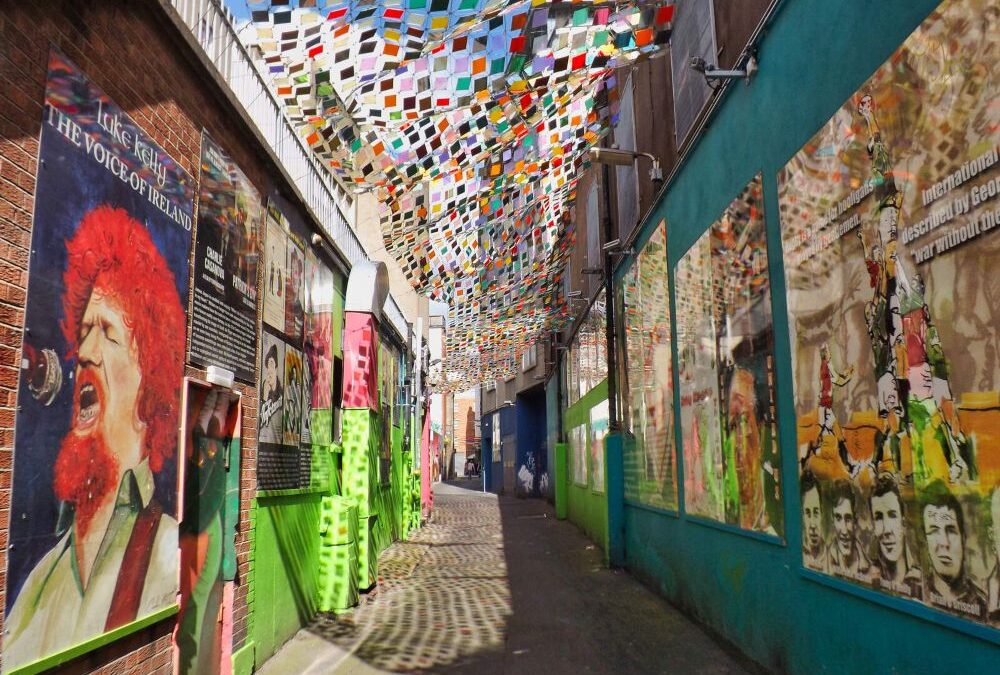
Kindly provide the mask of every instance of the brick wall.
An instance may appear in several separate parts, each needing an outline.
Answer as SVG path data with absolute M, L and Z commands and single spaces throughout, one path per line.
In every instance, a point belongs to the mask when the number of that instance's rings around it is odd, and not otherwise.
M 203 126 L 242 168 L 263 196 L 267 193 L 267 176 L 279 175 L 263 159 L 264 155 L 180 39 L 155 0 L 50 1 L 29 3 L 0 0 L 0 576 L 0 615 L 3 610 L 18 369 L 22 335 L 37 158 L 49 46 L 58 47 L 190 173 L 198 176 L 201 131 Z M 239 386 L 243 397 L 242 460 L 240 522 L 237 536 L 238 570 L 234 612 L 234 641 L 237 649 L 247 637 L 247 580 L 251 548 L 250 507 L 256 484 L 256 388 Z M 70 672 L 170 672 L 172 618 L 70 663 Z M 188 367 L 187 375 L 199 376 L 201 371 Z

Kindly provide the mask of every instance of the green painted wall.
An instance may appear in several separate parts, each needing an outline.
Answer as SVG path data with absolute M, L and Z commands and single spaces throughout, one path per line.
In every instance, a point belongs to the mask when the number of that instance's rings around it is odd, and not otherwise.
M 1000 659 L 998 632 L 896 599 L 833 580 L 811 577 L 801 567 L 801 524 L 791 364 L 778 214 L 776 173 L 886 59 L 939 2 L 935 0 L 785 0 L 766 33 L 759 50 L 759 71 L 748 87 L 740 82 L 730 88 L 707 130 L 644 225 L 644 238 L 662 217 L 668 222 L 668 254 L 671 270 L 682 255 L 758 171 L 762 171 L 773 299 L 779 435 L 785 484 L 783 503 L 788 543 L 765 541 L 692 520 L 625 504 L 627 566 L 672 601 L 771 670 L 796 673 L 996 673 Z M 675 410 L 680 407 L 675 380 Z
M 258 666 L 312 619 L 316 610 L 320 509 L 322 492 L 303 492 L 278 496 L 258 496 L 256 514 L 256 532 L 253 569 L 254 617 L 251 629 L 251 638 L 255 644 L 255 661 Z
M 582 486 L 573 481 L 572 459 L 568 457 L 565 467 L 566 514 L 568 519 L 582 529 L 604 552 L 605 561 L 607 564 L 608 540 L 608 506 L 606 493 L 595 492 L 589 482 L 593 475 L 590 452 L 585 450 L 587 465 L 588 486 Z M 593 407 L 608 399 L 607 380 L 603 380 L 565 411 L 563 420 L 565 436 L 568 440 L 570 430 L 576 427 L 590 422 L 590 412 Z M 567 456 L 573 455 L 573 449 L 567 440 Z

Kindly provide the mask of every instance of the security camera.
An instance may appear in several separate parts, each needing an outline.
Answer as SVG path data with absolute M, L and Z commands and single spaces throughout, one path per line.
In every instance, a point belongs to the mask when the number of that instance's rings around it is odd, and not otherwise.
M 324 242 L 323 236 L 318 233 L 313 233 L 311 236 L 311 241 L 312 245 L 317 246 L 322 246 Z
M 698 56 L 694 56 L 690 58 L 689 64 L 690 68 L 700 73 L 704 74 L 709 67 L 707 63 L 704 58 Z

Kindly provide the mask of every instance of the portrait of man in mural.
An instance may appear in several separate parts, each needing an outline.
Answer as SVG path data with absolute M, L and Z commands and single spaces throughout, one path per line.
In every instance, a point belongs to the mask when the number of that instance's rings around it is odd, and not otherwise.
M 259 419 L 260 441 L 268 443 L 282 443 L 282 431 L 284 399 L 284 345 L 278 338 L 265 331 L 262 336 L 263 357 L 260 378 L 260 408 Z
M 264 363 L 264 376 L 262 386 L 261 395 L 262 401 L 269 402 L 280 401 L 282 394 L 282 384 L 279 380 L 277 345 L 272 343 L 265 356 Z
M 858 540 L 859 531 L 856 504 L 856 495 L 850 481 L 840 479 L 832 484 L 830 499 L 833 527 L 834 540 L 829 547 L 829 564 L 831 573 L 840 576 L 855 580 L 865 581 L 870 577 L 871 565 Z
M 86 213 L 67 244 L 67 265 L 63 277 L 61 329 L 67 343 L 67 358 L 74 360 L 71 427 L 62 440 L 54 466 L 53 493 L 62 502 L 59 529 L 63 536 L 35 565 L 20 590 L 4 625 L 9 632 L 4 642 L 5 664 L 23 663 L 123 625 L 173 603 L 177 589 L 177 520 L 163 509 L 155 495 L 154 476 L 175 459 L 179 398 L 183 371 L 186 322 L 173 274 L 146 228 L 124 210 L 101 205 Z
M 824 537 L 824 530 L 822 506 L 822 501 L 819 484 L 812 473 L 807 472 L 802 474 L 800 482 L 800 490 L 803 530 L 803 564 L 808 569 L 823 572 L 828 572 L 828 560 Z
M 918 599 L 922 599 L 922 573 L 920 567 L 911 561 L 907 545 L 905 507 L 896 481 L 891 474 L 883 474 L 876 480 L 869 501 L 874 537 L 877 549 L 874 562 L 878 576 L 878 583 L 884 589 Z
M 942 480 L 932 482 L 923 494 L 922 523 L 927 553 L 931 564 L 926 585 L 928 598 L 933 605 L 978 618 L 986 618 L 987 596 L 969 577 L 966 567 L 966 530 L 964 513 L 958 500 L 948 489 Z

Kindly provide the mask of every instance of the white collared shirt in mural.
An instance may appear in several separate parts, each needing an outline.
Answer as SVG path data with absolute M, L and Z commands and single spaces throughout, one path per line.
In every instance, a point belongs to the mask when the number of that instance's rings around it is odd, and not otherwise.
M 146 460 L 122 476 L 115 506 L 86 584 L 80 577 L 73 526 L 35 566 L 22 587 L 6 621 L 8 632 L 3 642 L 4 670 L 24 665 L 66 649 L 104 633 L 127 547 L 140 514 L 151 502 L 154 490 L 153 475 Z M 178 554 L 178 522 L 170 515 L 159 515 L 136 618 L 141 618 L 175 603 L 178 590 L 177 558 Z

